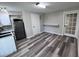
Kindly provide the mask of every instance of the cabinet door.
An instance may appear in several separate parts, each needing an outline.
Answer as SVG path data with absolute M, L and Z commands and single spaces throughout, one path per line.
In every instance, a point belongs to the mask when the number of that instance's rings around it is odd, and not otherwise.
M 0 38 L 0 56 L 3 57 L 8 55 L 16 51 L 15 41 L 14 40 L 13 36 L 5 36 L 7 37 Z
M 41 33 L 40 32 L 40 16 L 37 14 L 31 14 L 32 26 L 33 34 Z
M 7 25 L 11 25 L 10 19 L 9 18 L 9 14 L 6 12 L 0 12 L 0 22 L 3 26 Z

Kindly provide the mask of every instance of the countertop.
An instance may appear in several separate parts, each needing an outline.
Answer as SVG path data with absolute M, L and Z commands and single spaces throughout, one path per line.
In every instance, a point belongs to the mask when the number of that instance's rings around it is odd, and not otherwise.
M 6 29 L 8 30 L 4 30 L 0 32 L 1 33 L 13 32 L 15 31 L 12 29 Z
M 12 35 L 13 36 L 12 32 L 15 30 L 12 29 L 8 29 L 10 30 L 5 30 L 0 32 L 0 38 L 8 35 Z

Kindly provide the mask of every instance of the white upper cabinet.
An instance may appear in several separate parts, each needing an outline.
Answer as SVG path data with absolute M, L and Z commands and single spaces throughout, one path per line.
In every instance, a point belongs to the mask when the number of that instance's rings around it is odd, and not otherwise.
M 1 24 L 0 25 L 4 26 L 8 25 L 12 25 L 11 24 L 8 12 L 6 11 L 7 12 L 1 11 L 0 12 L 0 22 Z

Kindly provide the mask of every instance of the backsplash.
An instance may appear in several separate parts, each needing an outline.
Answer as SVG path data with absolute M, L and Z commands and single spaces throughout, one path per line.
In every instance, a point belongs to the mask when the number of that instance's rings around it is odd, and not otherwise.
M 6 25 L 8 26 L 3 26 L 4 31 L 5 30 L 12 29 L 12 25 Z
M 8 25 L 6 26 L 0 27 L 0 32 L 3 31 L 9 30 L 12 29 L 12 25 Z

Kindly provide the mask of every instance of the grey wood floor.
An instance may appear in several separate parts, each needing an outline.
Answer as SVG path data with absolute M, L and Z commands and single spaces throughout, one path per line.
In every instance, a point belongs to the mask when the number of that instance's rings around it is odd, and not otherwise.
M 63 35 L 64 36 L 49 33 L 45 32 L 38 34 L 31 38 L 26 40 L 20 41 L 19 41 L 17 45 L 18 51 L 8 56 L 9 57 L 76 57 L 77 55 L 77 39 L 75 39 L 75 38 Z

